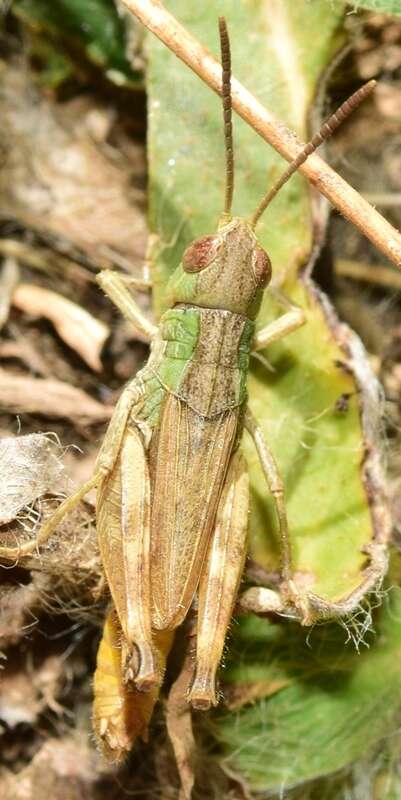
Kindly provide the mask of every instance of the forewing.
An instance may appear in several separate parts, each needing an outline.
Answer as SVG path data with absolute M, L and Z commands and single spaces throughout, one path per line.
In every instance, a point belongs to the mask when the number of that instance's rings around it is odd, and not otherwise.
M 211 418 L 202 417 L 176 396 L 169 395 L 164 405 L 158 434 L 152 446 L 151 467 L 151 585 L 153 606 L 152 619 L 155 628 L 172 628 L 179 624 L 185 617 L 197 587 L 207 547 L 215 521 L 216 513 L 230 458 L 236 438 L 239 409 L 230 410 Z

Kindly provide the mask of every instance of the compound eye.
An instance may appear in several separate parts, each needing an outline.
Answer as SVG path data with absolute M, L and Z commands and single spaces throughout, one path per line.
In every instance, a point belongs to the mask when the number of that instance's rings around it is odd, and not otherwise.
M 207 267 L 215 258 L 220 247 L 220 237 L 209 235 L 194 241 L 185 251 L 183 255 L 182 263 L 185 271 L 191 273 L 200 271 Z
M 258 247 L 253 251 L 252 264 L 253 270 L 256 282 L 261 288 L 265 288 L 271 280 L 272 272 L 271 262 L 266 252 L 262 248 Z

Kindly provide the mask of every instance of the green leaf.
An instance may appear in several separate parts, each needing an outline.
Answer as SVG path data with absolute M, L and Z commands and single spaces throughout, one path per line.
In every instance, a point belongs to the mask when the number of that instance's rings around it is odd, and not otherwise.
M 397 14 L 401 15 L 401 0 L 357 0 L 350 4 L 356 10 L 365 9 L 378 12 L 390 14 Z
M 274 696 L 220 717 L 213 728 L 226 756 L 223 763 L 228 770 L 241 776 L 253 791 L 277 791 L 343 768 L 366 755 L 372 747 L 384 737 L 391 737 L 398 730 L 401 699 L 399 675 L 401 652 L 401 590 L 395 587 L 387 598 L 375 621 L 378 631 L 375 642 L 369 634 L 366 641 L 373 646 L 357 653 L 351 644 L 346 648 L 344 641 L 345 632 L 332 625 L 314 629 L 307 641 L 300 631 L 284 631 L 276 626 L 272 629 L 262 620 L 253 621 L 254 637 L 252 641 L 245 624 L 236 635 L 236 650 L 231 656 L 236 662 L 231 678 L 252 680 L 257 667 L 264 667 L 265 679 L 271 671 L 275 680 L 286 679 L 289 685 L 277 692 Z
M 37 31 L 46 32 L 62 40 L 70 40 L 84 48 L 87 57 L 98 66 L 105 70 L 106 75 L 117 84 L 126 83 L 138 83 L 138 74 L 132 69 L 125 52 L 126 44 L 126 33 L 123 19 L 118 16 L 114 3 L 108 0 L 41 0 L 15 0 L 11 9 L 27 25 Z

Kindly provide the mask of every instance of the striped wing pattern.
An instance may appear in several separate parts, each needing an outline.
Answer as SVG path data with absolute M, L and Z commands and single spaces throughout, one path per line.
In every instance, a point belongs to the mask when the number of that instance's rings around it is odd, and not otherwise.
M 165 401 L 159 431 L 151 449 L 151 564 L 152 627 L 160 629 L 171 629 L 182 622 L 187 613 L 197 587 L 209 540 L 215 523 L 216 513 L 228 466 L 236 439 L 239 409 L 226 411 L 212 418 L 202 417 L 176 396 L 169 394 Z

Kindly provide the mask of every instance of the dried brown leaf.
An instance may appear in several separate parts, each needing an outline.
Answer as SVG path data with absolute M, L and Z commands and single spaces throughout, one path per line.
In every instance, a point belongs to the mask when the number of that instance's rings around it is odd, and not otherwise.
M 0 369 L 0 406 L 12 413 L 27 413 L 38 414 L 52 418 L 68 418 L 78 423 L 85 424 L 92 424 L 108 420 L 114 408 L 101 404 L 82 390 L 57 380 L 49 379 L 39 379 L 12 374 Z
M 103 253 L 105 247 L 128 260 L 130 264 L 143 260 L 146 246 L 146 221 L 143 209 L 145 196 L 144 188 L 145 164 L 144 147 L 134 143 L 128 156 L 107 144 L 96 141 L 93 136 L 93 115 L 109 117 L 109 108 L 87 94 L 58 105 L 52 96 L 45 96 L 31 80 L 25 64 L 13 62 L 0 71 L 0 99 L 2 110 L 2 124 L 0 132 L 0 144 L 3 156 L 0 180 L 0 206 L 4 212 L 15 217 L 25 225 L 38 230 L 46 236 L 68 244 L 71 253 L 76 248 L 94 263 L 110 264 L 110 257 L 105 259 Z
M 57 293 L 43 287 L 30 284 L 20 284 L 13 293 L 12 304 L 25 313 L 35 316 L 44 316 L 52 322 L 59 335 L 71 348 L 75 350 L 94 371 L 101 371 L 102 367 L 100 355 L 104 343 L 110 332 L 107 325 L 94 317 L 87 311 L 79 305 Z
M 31 434 L 27 436 L 0 438 L 0 460 L 2 472 L 2 479 L 0 485 L 0 524 L 8 523 L 16 517 L 21 510 L 32 503 L 38 498 L 49 492 L 54 491 L 59 482 L 60 476 L 63 470 L 59 452 L 60 448 L 55 439 L 43 434 Z
M 36 241 L 34 244 L 16 239 L 8 238 L 0 239 L 0 253 L 6 257 L 10 257 L 15 259 L 20 263 L 24 264 L 39 272 L 54 276 L 66 278 L 74 282 L 84 285 L 94 282 L 95 278 L 91 271 L 86 267 L 70 259 L 53 249 L 41 246 Z
M 53 800 L 85 800 L 98 796 L 98 783 L 102 776 L 107 774 L 100 757 L 84 738 L 74 740 L 71 736 L 58 739 L 52 739 L 46 742 L 36 754 L 31 763 L 18 773 L 6 772 L 1 782 L 1 795 L 4 800 L 42 800 L 47 797 Z M 103 790 L 107 793 L 107 788 Z
M 42 354 L 26 336 L 19 335 L 16 331 L 16 340 L 7 340 L 0 342 L 0 359 L 16 359 L 22 361 L 28 368 L 30 372 L 35 373 L 43 377 L 51 377 L 51 372 L 50 368 Z
M 99 554 L 93 510 L 88 510 L 86 503 L 80 503 L 60 524 L 52 537 L 45 545 L 29 554 L 21 557 L 18 562 L 18 567 L 31 571 L 31 590 L 27 590 L 25 597 L 26 605 L 21 608 L 25 596 L 22 591 L 10 596 L 7 584 L 0 595 L 0 614 L 4 614 L 1 627 L 2 643 L 6 637 L 8 644 L 15 636 L 20 639 L 18 623 L 31 625 L 35 614 L 44 609 L 53 614 L 65 613 L 82 618 L 94 620 L 98 623 L 104 612 L 103 601 L 107 591 Z M 5 547 L 12 547 L 35 540 L 41 523 L 37 520 L 37 525 L 30 531 L 23 531 L 20 526 L 13 525 L 1 531 L 1 544 Z M 40 502 L 44 513 L 42 519 L 47 518 L 56 508 L 58 503 L 53 499 L 46 498 Z M 14 557 L 10 563 L 15 564 Z M 9 573 L 5 573 L 6 580 Z
M 3 267 L 0 276 L 0 329 L 5 324 L 8 318 L 12 295 L 18 281 L 19 273 L 18 265 L 14 258 L 9 257 L 4 260 Z
M 37 621 L 36 614 L 40 607 L 43 596 L 51 587 L 51 580 L 49 576 L 38 571 L 33 571 L 29 584 L 15 585 L 15 578 L 10 577 L 10 583 L 0 583 L 0 641 L 3 648 L 9 647 L 18 643 L 22 638 L 26 637 L 27 633 Z M 8 576 L 6 572 L 6 581 Z
M 375 102 L 379 115 L 395 121 L 399 124 L 401 117 L 401 87 L 388 83 L 382 82 L 378 84 Z M 400 58 L 400 66 L 401 64 L 401 47 L 399 48 Z
M 34 725 L 38 717 L 47 707 L 52 709 L 55 713 L 62 713 L 62 708 L 56 699 L 61 687 L 65 667 L 64 660 L 58 656 L 54 655 L 47 657 L 40 665 L 27 663 L 27 669 L 16 669 L 12 666 L 6 666 L 2 673 L 2 678 L 0 694 L 0 719 L 7 724 L 8 728 L 15 728 L 18 724 Z

